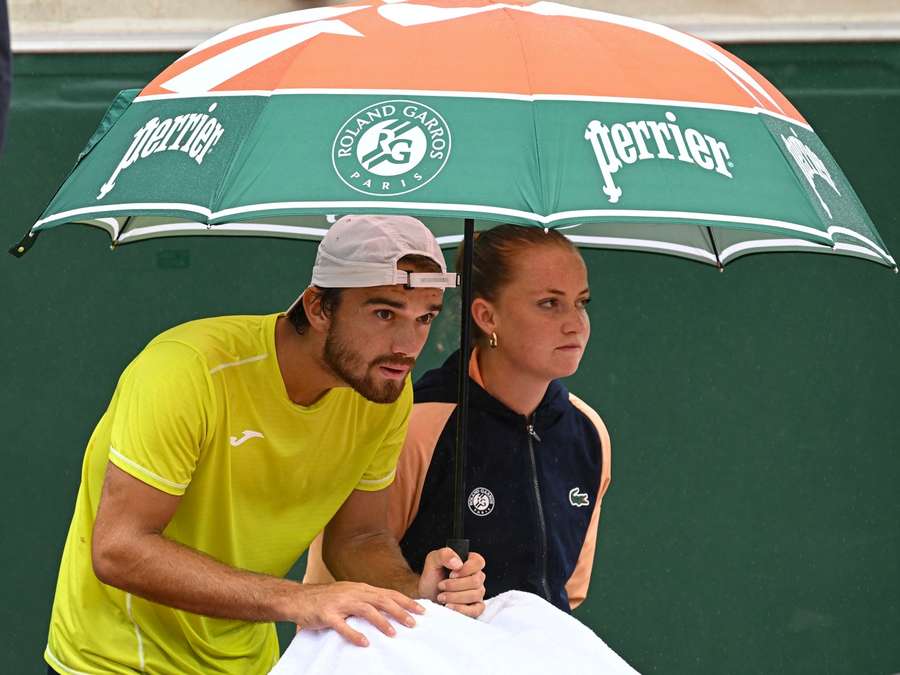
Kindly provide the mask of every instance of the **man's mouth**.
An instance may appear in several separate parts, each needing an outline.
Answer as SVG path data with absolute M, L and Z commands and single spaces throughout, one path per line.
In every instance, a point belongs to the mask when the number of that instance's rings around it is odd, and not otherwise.
M 400 367 L 382 365 L 378 367 L 384 377 L 389 379 L 402 380 L 409 371 L 409 368 L 405 366 Z
M 413 367 L 413 364 L 392 362 L 382 362 L 375 365 L 383 377 L 394 380 L 403 380 Z

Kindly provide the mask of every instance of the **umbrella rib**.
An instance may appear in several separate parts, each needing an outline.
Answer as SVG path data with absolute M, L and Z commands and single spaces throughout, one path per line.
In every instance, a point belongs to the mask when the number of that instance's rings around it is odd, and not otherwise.
M 715 242 L 713 233 L 710 226 L 705 226 L 709 239 L 711 247 L 716 259 L 716 263 L 720 270 L 720 271 L 724 269 L 724 266 L 721 260 L 718 249 Z
M 133 215 L 127 215 L 122 225 L 118 230 L 116 235 L 112 241 L 111 247 L 114 248 L 117 246 L 121 237 L 134 217 Z

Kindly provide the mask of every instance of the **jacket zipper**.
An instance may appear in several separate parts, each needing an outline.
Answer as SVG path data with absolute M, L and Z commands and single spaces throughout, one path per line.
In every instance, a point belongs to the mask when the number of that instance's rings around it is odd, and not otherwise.
M 537 472 L 533 440 L 540 442 L 540 438 L 534 429 L 534 414 L 530 418 L 526 416 L 526 426 L 529 454 L 531 464 L 533 484 L 537 507 L 538 522 L 540 531 L 540 539 L 541 549 L 540 553 L 541 571 L 541 584 L 544 596 L 548 602 L 552 602 L 547 577 L 547 534 L 540 489 Z

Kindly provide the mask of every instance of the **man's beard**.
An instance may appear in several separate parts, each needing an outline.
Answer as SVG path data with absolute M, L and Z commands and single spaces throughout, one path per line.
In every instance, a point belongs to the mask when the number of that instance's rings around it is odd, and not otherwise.
M 415 363 L 414 358 L 391 355 L 380 356 L 367 364 L 362 356 L 350 346 L 349 342 L 343 339 L 334 321 L 324 343 L 323 361 L 338 377 L 349 385 L 358 393 L 368 400 L 377 403 L 394 403 L 403 391 L 406 379 L 398 380 L 385 379 L 379 383 L 376 379 L 378 365 L 400 365 L 413 367 Z

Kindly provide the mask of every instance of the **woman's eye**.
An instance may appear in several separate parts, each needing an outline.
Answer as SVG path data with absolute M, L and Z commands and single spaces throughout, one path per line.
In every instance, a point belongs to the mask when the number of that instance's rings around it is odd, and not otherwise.
M 393 311 L 385 309 L 380 309 L 375 311 L 375 315 L 380 319 L 385 320 L 390 320 L 393 316 Z
M 592 298 L 583 298 L 578 303 L 581 308 L 585 308 L 590 302 Z
M 539 305 L 546 308 L 551 308 L 556 306 L 557 302 L 555 298 L 549 298 L 539 302 Z

